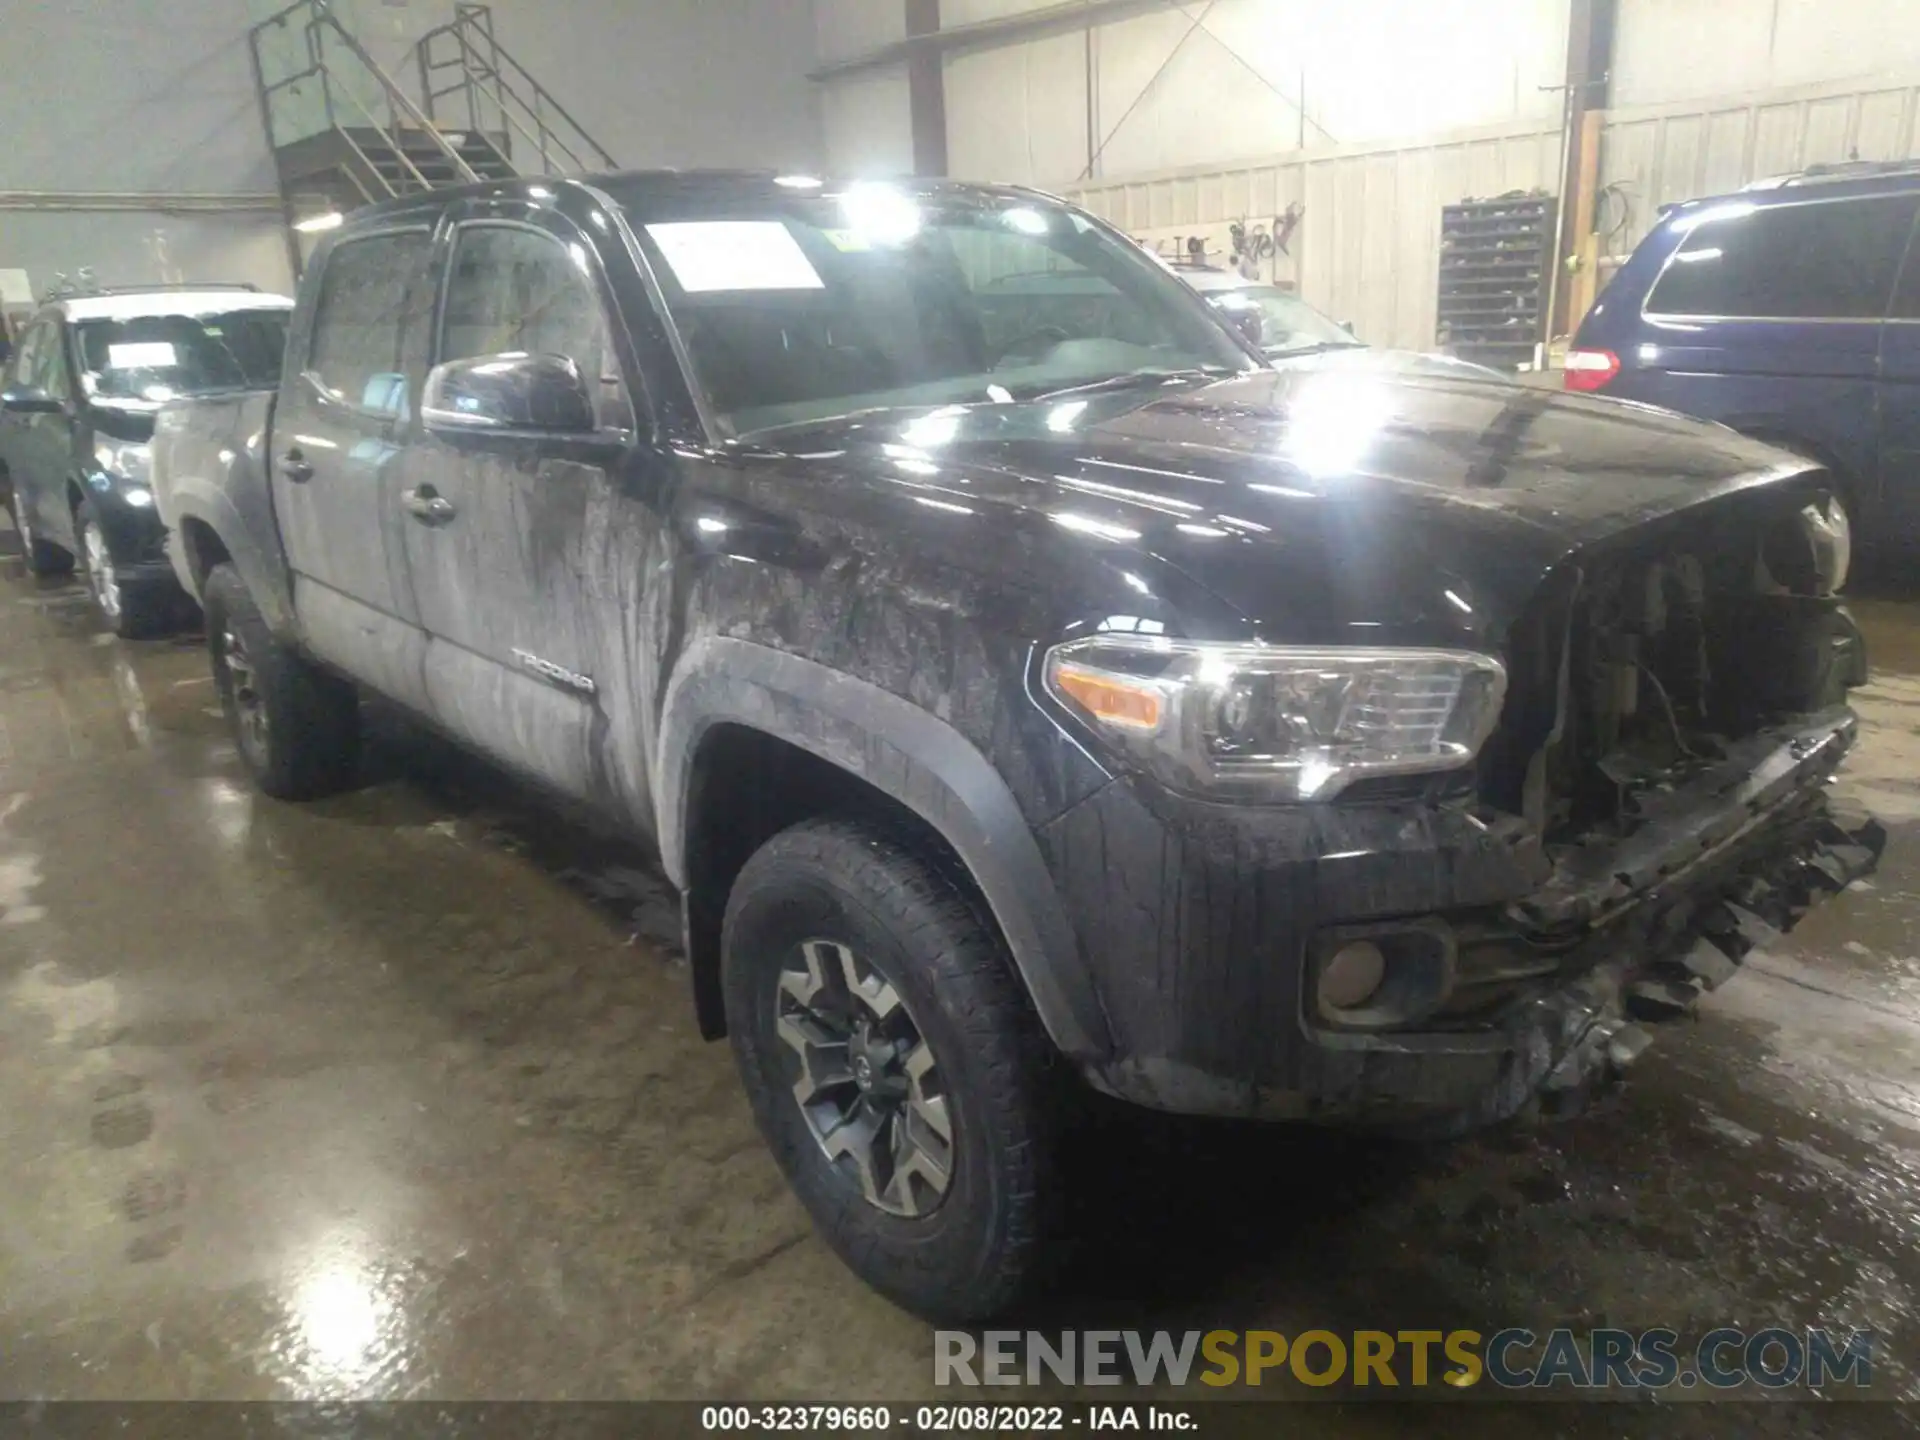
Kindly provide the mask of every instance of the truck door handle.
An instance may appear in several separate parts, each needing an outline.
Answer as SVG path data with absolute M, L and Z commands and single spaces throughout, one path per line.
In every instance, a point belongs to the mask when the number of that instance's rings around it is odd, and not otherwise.
M 456 512 L 455 506 L 447 499 L 439 495 L 431 485 L 423 485 L 402 492 L 400 498 L 403 506 L 414 518 L 427 525 L 443 524 L 452 519 Z
M 296 448 L 284 453 L 280 460 L 280 467 L 284 475 L 293 483 L 304 483 L 311 479 L 314 469 L 305 459 L 301 452 Z

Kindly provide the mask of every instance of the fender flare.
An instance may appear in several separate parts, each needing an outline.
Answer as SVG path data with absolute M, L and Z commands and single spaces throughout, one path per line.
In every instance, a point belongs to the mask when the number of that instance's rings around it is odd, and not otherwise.
M 1827 441 L 1807 433 L 1805 429 L 1783 424 L 1777 416 L 1737 416 L 1721 422 L 1749 439 L 1773 446 L 1826 469 L 1857 522 L 1863 518 L 1863 509 L 1878 502 L 1878 491 L 1871 491 L 1856 467 L 1842 459 L 1835 447 Z
M 190 565 L 184 551 L 184 526 L 190 521 L 207 526 L 221 543 L 272 634 L 283 639 L 297 637 L 298 630 L 289 582 L 289 572 L 276 538 L 270 551 L 266 550 L 229 495 L 219 487 L 176 481 L 164 514 L 170 558 L 177 553 L 176 574 L 185 586 Z M 201 585 L 186 586 L 198 600 Z
M 1112 1049 L 1105 1016 L 1067 914 L 1025 817 L 1000 775 L 972 743 L 935 715 L 883 689 L 815 662 L 742 639 L 710 635 L 691 643 L 676 666 L 663 703 L 654 780 L 661 860 L 669 877 L 684 894 L 687 886 L 688 801 L 694 760 L 707 733 L 717 724 L 740 724 L 802 749 L 872 785 L 914 813 L 944 839 L 966 866 L 994 916 L 1043 1025 L 1059 1050 L 1081 1061 L 1102 1059 Z

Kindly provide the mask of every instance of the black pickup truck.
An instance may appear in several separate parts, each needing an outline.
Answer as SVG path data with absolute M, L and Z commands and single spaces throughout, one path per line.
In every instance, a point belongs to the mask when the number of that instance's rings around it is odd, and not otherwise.
M 1060 1180 L 1060 1135 L 1086 1086 L 1159 1110 L 1452 1131 L 1571 1100 L 1616 1071 L 1751 948 L 1876 862 L 1879 827 L 1835 812 L 1825 789 L 1857 733 L 1845 693 L 1866 675 L 1861 639 L 1841 600 L 1850 536 L 1816 464 L 1660 410 L 1475 379 L 1304 365 L 1279 372 L 1194 292 L 1099 219 L 1033 191 L 938 182 L 843 185 L 800 176 L 665 173 L 488 185 L 365 209 L 323 242 L 301 287 L 278 392 L 170 404 L 160 415 L 152 477 L 180 578 L 204 601 L 214 674 L 247 766 L 272 796 L 311 797 L 354 781 L 358 688 L 375 691 L 506 766 L 651 838 L 681 895 L 697 1015 L 709 1036 L 729 1035 L 759 1126 L 815 1222 L 861 1277 L 922 1314 L 980 1318 L 1012 1304 L 1040 1274 Z M 1039 271 L 1085 278 L 1054 287 L 1006 283 Z

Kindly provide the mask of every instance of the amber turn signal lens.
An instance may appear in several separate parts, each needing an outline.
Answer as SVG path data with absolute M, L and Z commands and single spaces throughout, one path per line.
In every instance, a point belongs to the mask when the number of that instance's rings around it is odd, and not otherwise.
M 1094 672 L 1063 664 L 1056 667 L 1053 676 L 1054 685 L 1095 718 L 1110 724 L 1145 730 L 1157 729 L 1161 715 L 1161 696 L 1150 688 L 1126 685 Z

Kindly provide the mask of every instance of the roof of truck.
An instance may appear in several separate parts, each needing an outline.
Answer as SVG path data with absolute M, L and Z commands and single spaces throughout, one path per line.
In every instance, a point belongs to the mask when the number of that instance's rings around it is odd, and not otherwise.
M 697 197 L 759 198 L 763 196 L 788 197 L 838 193 L 856 184 L 883 184 L 922 198 L 944 195 L 1014 199 L 1054 198 L 1030 187 L 958 181 L 943 178 L 901 177 L 863 181 L 848 177 L 766 171 L 716 170 L 688 170 L 684 171 L 638 171 L 583 177 L 583 183 L 601 192 L 625 208 L 644 211 L 652 205 Z
M 834 194 L 857 182 L 849 178 L 764 170 L 716 169 L 655 169 L 601 173 L 560 180 L 538 177 L 519 177 L 400 196 L 355 211 L 347 223 L 356 229 L 377 220 L 439 209 L 449 202 L 467 198 L 506 197 L 549 202 L 562 187 L 579 186 L 601 193 L 625 209 L 644 212 L 652 205 L 695 196 L 752 198 L 764 195 Z M 1046 193 L 1024 186 L 982 184 L 939 179 L 900 177 L 884 181 L 916 195 L 948 194 L 1053 199 Z

